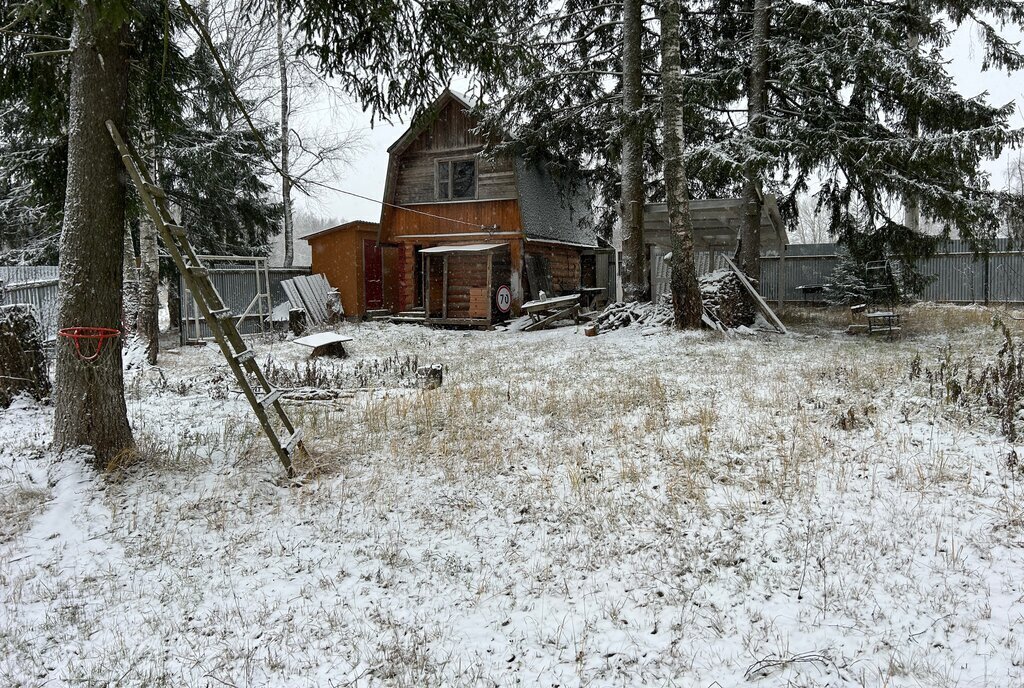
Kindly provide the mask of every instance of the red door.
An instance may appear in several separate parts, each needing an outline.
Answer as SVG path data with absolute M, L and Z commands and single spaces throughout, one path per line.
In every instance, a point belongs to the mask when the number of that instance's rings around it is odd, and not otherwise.
M 383 285 L 382 250 L 375 240 L 364 240 L 364 274 L 366 310 L 382 309 L 383 305 Z

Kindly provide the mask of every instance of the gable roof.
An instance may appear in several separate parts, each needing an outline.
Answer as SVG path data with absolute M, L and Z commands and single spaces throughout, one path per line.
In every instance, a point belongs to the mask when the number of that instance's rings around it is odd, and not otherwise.
M 422 133 L 427 129 L 450 102 L 455 101 L 465 109 L 470 110 L 476 107 L 477 103 L 464 94 L 446 88 L 431 104 L 415 117 L 407 130 L 387 150 L 388 154 L 397 155 L 401 153 Z

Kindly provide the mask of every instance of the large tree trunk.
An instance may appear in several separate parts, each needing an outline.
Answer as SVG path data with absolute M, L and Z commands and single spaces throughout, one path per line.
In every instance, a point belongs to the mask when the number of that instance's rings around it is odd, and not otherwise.
M 277 37 L 278 59 L 281 97 L 280 108 L 280 139 L 281 153 L 280 164 L 282 176 L 282 207 L 283 215 L 284 267 L 292 267 L 294 258 L 293 215 L 291 197 L 291 182 L 289 170 L 290 147 L 289 140 L 289 99 L 288 66 L 285 38 L 285 20 L 283 8 L 283 0 L 277 0 Z
M 750 59 L 750 70 L 747 85 L 748 119 L 748 131 L 751 139 L 758 140 L 766 136 L 767 128 L 764 115 L 766 106 L 766 85 L 768 58 L 769 0 L 752 0 L 752 39 Z M 754 161 L 749 161 L 747 165 L 745 190 L 746 210 L 739 257 L 741 270 L 754 279 L 760 279 L 760 263 L 761 241 L 760 231 L 761 217 L 761 192 L 760 171 Z
M 122 128 L 125 120 L 128 72 L 124 23 L 118 18 L 100 18 L 96 0 L 88 0 L 76 11 L 72 36 L 67 188 L 63 227 L 60 244 L 60 303 L 58 322 L 60 328 L 78 326 L 120 327 L 122 308 L 122 269 L 125 202 L 121 162 L 104 124 L 109 119 Z M 54 398 L 54 445 L 59 451 L 84 446 L 92 448 L 94 461 L 101 466 L 134 445 L 125 405 L 121 349 L 115 340 L 95 362 L 87 363 L 77 359 L 74 347 L 63 341 L 57 349 Z
M 671 282 L 675 326 L 680 329 L 698 329 L 701 325 L 702 305 L 694 258 L 693 235 L 688 184 L 684 162 L 684 144 L 681 63 L 679 31 L 680 13 L 680 0 L 663 0 L 661 17 L 661 36 L 663 97 L 662 104 L 664 169 L 669 220 L 672 243 Z
M 626 301 L 647 300 L 649 291 L 647 275 L 647 259 L 643 227 L 644 190 L 643 185 L 643 153 L 644 135 L 639 115 L 643 103 L 641 51 L 642 29 L 640 0 L 623 0 L 622 99 L 621 125 L 622 129 L 620 219 L 622 234 L 623 258 L 623 290 Z

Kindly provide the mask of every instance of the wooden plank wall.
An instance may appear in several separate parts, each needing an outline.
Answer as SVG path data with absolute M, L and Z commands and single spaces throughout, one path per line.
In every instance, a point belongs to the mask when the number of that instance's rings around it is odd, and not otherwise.
M 476 147 L 414 153 L 404 153 L 397 161 L 395 203 L 400 205 L 416 203 L 429 203 L 437 201 L 435 185 L 435 161 L 440 158 L 459 157 L 469 157 L 479 153 L 480 147 Z M 517 193 L 512 159 L 505 157 L 497 160 L 477 160 L 478 176 L 476 199 L 480 200 L 516 198 Z
M 551 244 L 528 243 L 526 249 L 527 255 L 538 255 L 546 257 L 550 265 L 552 288 L 556 294 L 573 290 L 579 287 L 581 279 L 580 250 L 574 247 Z M 535 289 L 531 284 L 533 297 L 536 298 Z
M 338 291 L 347 318 L 361 316 L 365 313 L 363 250 L 362 240 L 367 239 L 376 240 L 376 230 L 368 228 L 351 228 L 322 235 L 311 240 L 312 268 L 313 274 L 321 273 L 325 275 L 330 285 Z
M 436 201 L 435 176 L 435 161 L 440 158 L 472 157 L 479 153 L 484 146 L 484 140 L 471 130 L 478 125 L 458 103 L 451 102 L 442 111 L 434 122 L 409 145 L 396 161 L 395 204 L 402 205 L 412 203 L 427 203 Z M 508 199 L 517 197 L 513 159 L 507 155 L 491 160 L 477 160 L 478 174 L 477 199 Z
M 497 232 L 516 232 L 521 231 L 518 200 L 504 200 L 502 201 L 476 202 L 419 205 L 412 209 L 396 208 L 388 207 L 385 213 L 385 235 L 381 239 L 388 242 L 401 241 L 403 235 L 450 234 L 483 231 L 479 228 L 497 225 Z M 416 213 L 412 210 L 458 221 L 453 222 Z M 476 237 L 466 240 L 485 242 L 486 237 Z

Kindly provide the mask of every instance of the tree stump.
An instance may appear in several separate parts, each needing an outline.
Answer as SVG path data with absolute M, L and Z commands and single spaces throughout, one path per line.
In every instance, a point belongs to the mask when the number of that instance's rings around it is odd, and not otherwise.
M 417 369 L 417 375 L 420 388 L 431 390 L 439 388 L 443 380 L 443 366 L 440 364 L 434 364 L 429 366 L 422 366 Z
M 30 305 L 21 304 L 0 307 L 0 408 L 8 408 L 16 396 L 25 392 L 40 401 L 49 395 L 50 387 L 43 350 L 43 339 L 37 320 Z
M 345 315 L 338 290 L 332 289 L 329 294 L 326 304 L 327 318 L 327 324 L 332 326 L 338 324 L 344 319 Z
M 293 334 L 297 337 L 301 336 L 306 333 L 308 326 L 308 321 L 306 312 L 301 309 L 291 309 L 289 312 L 289 327 Z

